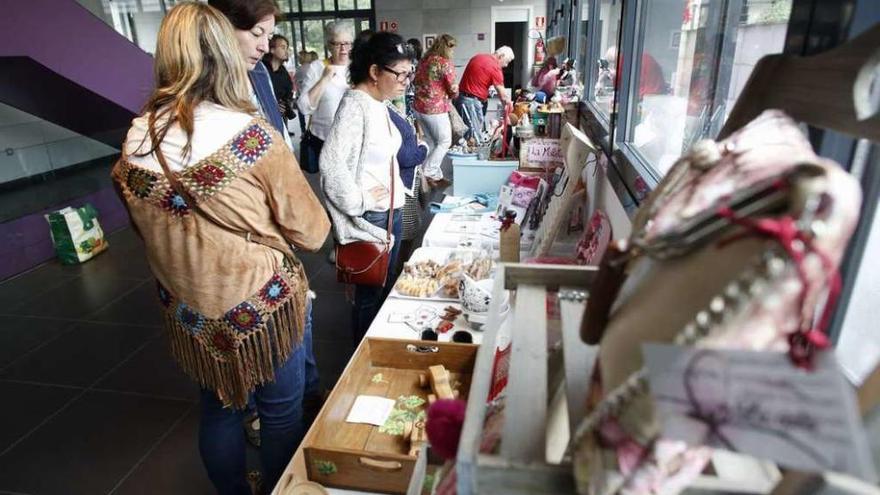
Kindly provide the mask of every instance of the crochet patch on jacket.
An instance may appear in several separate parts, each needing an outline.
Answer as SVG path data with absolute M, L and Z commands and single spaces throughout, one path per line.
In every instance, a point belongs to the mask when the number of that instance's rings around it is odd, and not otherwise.
M 172 354 L 184 371 L 203 387 L 216 391 L 220 400 L 237 408 L 245 408 L 249 395 L 257 386 L 274 380 L 275 368 L 286 361 L 294 347 L 301 343 L 304 329 L 307 291 L 306 280 L 301 264 L 294 260 L 287 260 L 280 271 L 276 272 L 256 293 L 229 310 L 221 318 L 209 319 L 172 294 L 158 282 L 158 296 L 163 308 L 165 324 L 170 336 Z

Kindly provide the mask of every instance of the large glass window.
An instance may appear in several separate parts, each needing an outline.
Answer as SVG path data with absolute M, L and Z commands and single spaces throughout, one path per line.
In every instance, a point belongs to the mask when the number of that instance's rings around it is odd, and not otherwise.
M 327 23 L 335 20 L 347 24 L 355 35 L 365 29 L 369 29 L 374 20 L 374 15 L 370 2 L 366 0 L 278 0 L 284 13 L 283 21 L 279 21 L 279 26 L 286 22 L 290 22 L 291 28 L 279 28 L 279 32 L 286 35 L 289 31 L 296 39 L 295 45 L 296 51 L 316 51 L 322 59 L 329 55 L 325 48 L 324 29 Z
M 615 96 L 618 84 L 619 62 L 617 57 L 623 0 L 599 0 L 599 16 L 596 28 L 598 29 L 599 61 L 595 69 L 597 72 L 595 81 L 594 98 L 599 111 L 609 118 L 614 110 Z M 680 4 L 682 0 L 673 0 Z
M 320 57 L 325 57 L 324 26 L 324 20 L 318 19 L 303 20 L 303 41 L 305 51 L 314 51 L 318 53 Z
M 719 130 L 758 60 L 766 54 L 782 51 L 792 0 L 741 0 L 742 11 L 730 13 L 732 2 L 727 0 L 652 0 L 641 3 L 642 26 L 632 66 L 630 118 L 626 140 L 631 143 L 660 176 L 666 173 L 676 159 L 698 139 L 712 136 Z
M 302 5 L 302 12 L 318 12 L 323 10 L 322 0 L 300 0 Z
M 299 12 L 299 0 L 278 0 L 277 2 L 280 8 L 283 13 L 295 13 Z

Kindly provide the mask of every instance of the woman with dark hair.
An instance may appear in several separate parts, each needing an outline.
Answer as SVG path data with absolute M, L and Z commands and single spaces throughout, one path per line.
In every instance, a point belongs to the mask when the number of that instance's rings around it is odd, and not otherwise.
M 417 62 L 422 59 L 423 50 L 421 41 L 415 38 L 410 38 L 406 42 L 413 54 L 413 60 Z
M 249 75 L 251 102 L 281 135 L 289 148 L 293 149 L 278 103 L 268 69 L 259 61 L 269 52 L 270 38 L 275 28 L 275 19 L 280 12 L 274 0 L 208 0 L 209 5 L 216 8 L 232 23 L 234 35 Z M 304 411 L 303 421 L 306 428 L 310 425 L 320 408 L 323 401 L 323 395 L 320 389 L 320 379 L 312 343 L 312 304 L 309 300 L 305 316 L 305 328 L 302 347 L 305 355 L 305 389 L 303 397 Z M 248 434 L 248 438 L 256 444 L 259 437 L 256 425 L 261 424 L 252 413 L 245 421 L 245 430 Z
M 157 280 L 161 314 L 175 361 L 200 387 L 199 453 L 217 492 L 223 495 L 251 495 L 245 464 L 246 443 L 241 426 L 245 406 L 253 398 L 261 420 L 261 458 L 265 485 L 275 485 L 304 434 L 302 399 L 306 376 L 305 351 L 308 281 L 294 249 L 316 251 L 324 243 L 330 224 L 319 202 L 277 130 L 260 116 L 251 101 L 246 65 L 238 53 L 232 26 L 220 12 L 204 3 L 184 2 L 171 9 L 159 28 L 155 58 L 155 89 L 127 134 L 120 159 L 111 172 L 113 181 L 145 246 L 150 269 Z
M 322 182 L 337 244 L 344 245 L 357 241 L 384 242 L 390 215 L 392 219 L 393 245 L 385 286 L 390 287 L 392 270 L 398 253 L 401 227 L 401 210 L 405 201 L 405 193 L 395 157 L 401 145 L 401 135 L 391 120 L 385 102 L 402 95 L 412 75 L 411 54 L 400 36 L 381 31 L 355 47 L 349 68 L 352 87 L 343 96 L 319 160 Z M 382 287 L 355 285 L 353 320 L 353 341 L 360 341 L 379 309 L 385 292 Z
M 285 65 L 289 58 L 289 40 L 284 36 L 276 33 L 269 41 L 269 52 L 263 57 L 262 61 L 270 75 L 275 97 L 278 103 L 279 111 L 284 119 L 292 119 L 296 117 L 294 110 L 293 97 L 293 81 Z
M 208 0 L 208 4 L 223 13 L 235 28 L 234 33 L 241 53 L 244 58 L 252 88 L 252 100 L 262 114 L 282 135 L 287 145 L 292 149 L 292 144 L 276 99 L 269 71 L 260 62 L 270 49 L 270 39 L 275 28 L 275 21 L 280 12 L 274 0 Z
M 405 107 L 407 119 L 413 124 L 415 123 L 415 115 L 413 106 L 415 97 L 415 84 L 409 84 L 405 93 Z M 419 61 L 421 60 L 423 51 L 421 41 L 415 38 L 410 38 L 406 42 L 413 55 L 413 68 L 417 71 Z

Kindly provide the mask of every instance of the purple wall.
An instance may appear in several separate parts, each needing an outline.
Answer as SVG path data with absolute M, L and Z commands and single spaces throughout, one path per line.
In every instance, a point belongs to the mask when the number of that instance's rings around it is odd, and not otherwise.
M 92 91 L 137 114 L 148 96 L 153 84 L 153 58 L 73 0 L 27 0 L 13 2 L 15 6 L 7 6 L 0 17 L 0 56 L 25 56 L 30 57 L 64 77 Z
M 0 224 L 0 260 L 0 281 L 50 260 L 55 256 L 49 232 L 49 225 L 43 215 L 67 206 L 79 207 L 89 202 L 99 210 L 98 220 L 106 235 L 128 225 L 129 218 L 127 213 L 112 187 L 100 190 L 90 195 L 56 205 L 34 214 L 27 215 L 12 221 Z
M 108 101 L 103 102 L 66 93 L 47 85 L 45 74 L 17 73 L 16 81 L 5 82 L 18 85 L 19 101 L 30 104 L 12 105 L 28 108 L 35 114 L 34 105 L 41 104 L 76 113 L 83 119 L 89 119 L 100 130 L 109 125 L 127 126 L 132 116 L 138 114 L 153 86 L 153 58 L 73 0 L 20 0 L 5 8 L 0 16 L 0 58 L 5 58 L 3 67 L 22 66 L 13 64 L 15 57 L 26 57 L 35 61 L 27 68 L 42 66 L 76 85 Z M 128 224 L 128 216 L 111 187 L 97 192 L 0 225 L 0 280 L 33 267 L 52 258 L 54 254 L 44 213 L 66 206 L 78 206 L 91 202 L 100 212 L 99 221 L 107 234 Z M 76 129 L 76 125 L 65 122 L 67 128 Z

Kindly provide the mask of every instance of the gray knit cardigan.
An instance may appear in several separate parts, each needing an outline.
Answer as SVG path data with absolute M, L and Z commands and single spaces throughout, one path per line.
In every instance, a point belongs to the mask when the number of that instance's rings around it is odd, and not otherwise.
M 373 133 L 378 129 L 388 126 L 388 114 L 384 111 L 380 113 L 370 111 L 371 96 L 364 92 L 356 89 L 349 89 L 342 98 L 320 156 L 319 164 L 322 188 L 327 199 L 327 205 L 332 221 L 334 234 L 338 243 L 342 245 L 357 241 L 368 241 L 377 242 L 386 240 L 386 230 L 375 226 L 363 219 L 362 215 L 374 204 L 369 192 L 362 187 L 362 180 L 366 148 L 363 143 L 370 142 Z M 398 209 L 404 205 L 393 205 Z

